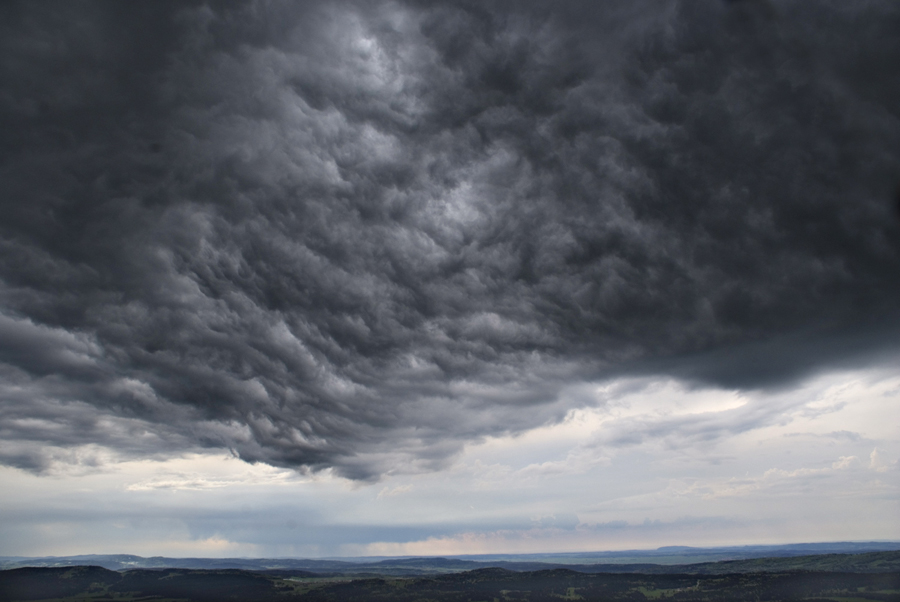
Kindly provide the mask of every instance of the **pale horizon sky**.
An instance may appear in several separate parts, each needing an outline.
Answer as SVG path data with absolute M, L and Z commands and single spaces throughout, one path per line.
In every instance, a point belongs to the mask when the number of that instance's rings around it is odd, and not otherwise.
M 672 1 L 317 1 L 240 0 L 227 2 L 7 2 L 0 12 L 0 555 L 331 556 L 532 553 L 834 541 L 900 540 L 900 39 L 900 4 L 891 1 L 711 0 Z
M 1 554 L 27 556 L 123 553 L 145 556 L 288 557 L 435 555 L 572 552 L 658 548 L 666 545 L 713 546 L 900 539 L 897 517 L 898 424 L 896 414 L 900 377 L 889 369 L 826 374 L 779 394 L 742 394 L 720 390 L 689 390 L 673 380 L 626 379 L 603 386 L 584 386 L 566 395 L 595 396 L 594 406 L 570 411 L 564 420 L 514 436 L 488 438 L 466 447 L 447 468 L 432 473 L 386 475 L 376 483 L 352 482 L 328 471 L 306 476 L 264 464 L 250 465 L 220 451 L 153 459 L 121 459 L 94 445 L 62 451 L 58 464 L 40 476 L 9 467 L 0 469 L 0 477 L 14 496 L 4 496 Z

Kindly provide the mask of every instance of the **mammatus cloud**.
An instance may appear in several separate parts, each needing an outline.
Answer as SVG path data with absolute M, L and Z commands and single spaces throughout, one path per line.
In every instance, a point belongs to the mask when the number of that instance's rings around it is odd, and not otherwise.
M 217 5 L 10 4 L 3 9 L 0 282 L 3 461 L 32 471 L 47 468 L 47 450 L 93 443 L 136 455 L 225 446 L 247 461 L 337 473 L 355 479 L 442 467 L 465 442 L 557 421 L 578 401 L 559 396 L 564 386 L 624 374 L 662 373 L 705 384 L 747 389 L 781 386 L 825 367 L 872 361 L 897 350 L 900 234 L 893 196 L 900 168 L 898 7 L 892 3 L 710 2 L 651 3 L 484 3 L 450 2 L 240 3 Z M 701 427 L 741 431 L 739 423 Z

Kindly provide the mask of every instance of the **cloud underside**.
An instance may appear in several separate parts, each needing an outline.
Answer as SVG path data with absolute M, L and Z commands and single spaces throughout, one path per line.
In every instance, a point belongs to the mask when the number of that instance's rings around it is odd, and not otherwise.
M 565 386 L 628 374 L 664 374 L 707 385 L 743 389 L 779 387 L 824 368 L 873 361 L 896 348 L 900 291 L 895 190 L 900 174 L 900 39 L 900 8 L 893 3 L 710 2 L 650 3 L 408 3 L 239 3 L 228 5 L 11 4 L 3 8 L 2 32 L 0 286 L 1 461 L 40 472 L 52 459 L 46 450 L 95 443 L 136 455 L 165 454 L 198 447 L 227 447 L 245 460 L 369 479 L 394 471 L 437 469 L 469 441 L 553 422 L 582 400 L 560 396 Z

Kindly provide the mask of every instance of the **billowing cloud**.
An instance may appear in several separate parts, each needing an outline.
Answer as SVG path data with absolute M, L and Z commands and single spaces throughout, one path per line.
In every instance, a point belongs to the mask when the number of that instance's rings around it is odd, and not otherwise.
M 585 398 L 562 395 L 565 388 L 622 374 L 662 373 L 691 382 L 745 390 L 779 387 L 828 367 L 865 365 L 895 353 L 900 333 L 900 230 L 893 197 L 900 172 L 900 46 L 896 34 L 900 10 L 894 3 L 708 2 L 670 4 L 454 2 L 157 4 L 9 4 L 2 9 L 0 221 L 0 363 L 3 379 L 1 461 L 40 472 L 52 461 L 47 450 L 95 443 L 136 457 L 222 446 L 247 461 L 337 473 L 355 479 L 440 468 L 469 441 L 558 421 Z M 743 430 L 780 410 L 756 405 L 692 427 L 691 438 Z

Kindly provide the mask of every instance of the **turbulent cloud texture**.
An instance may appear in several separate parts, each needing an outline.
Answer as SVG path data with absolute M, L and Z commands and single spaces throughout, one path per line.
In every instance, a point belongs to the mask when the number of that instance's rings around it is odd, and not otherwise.
M 663 373 L 698 383 L 747 389 L 781 386 L 828 366 L 866 362 L 894 352 L 900 331 L 900 226 L 894 197 L 900 174 L 900 6 L 892 2 L 460 2 L 8 3 L 2 9 L 0 224 L 0 460 L 36 472 L 79 445 L 96 444 L 139 456 L 225 446 L 247 461 L 312 470 L 329 468 L 354 479 L 439 468 L 468 441 L 558 421 L 579 400 L 560 394 L 566 386 L 625 374 Z

